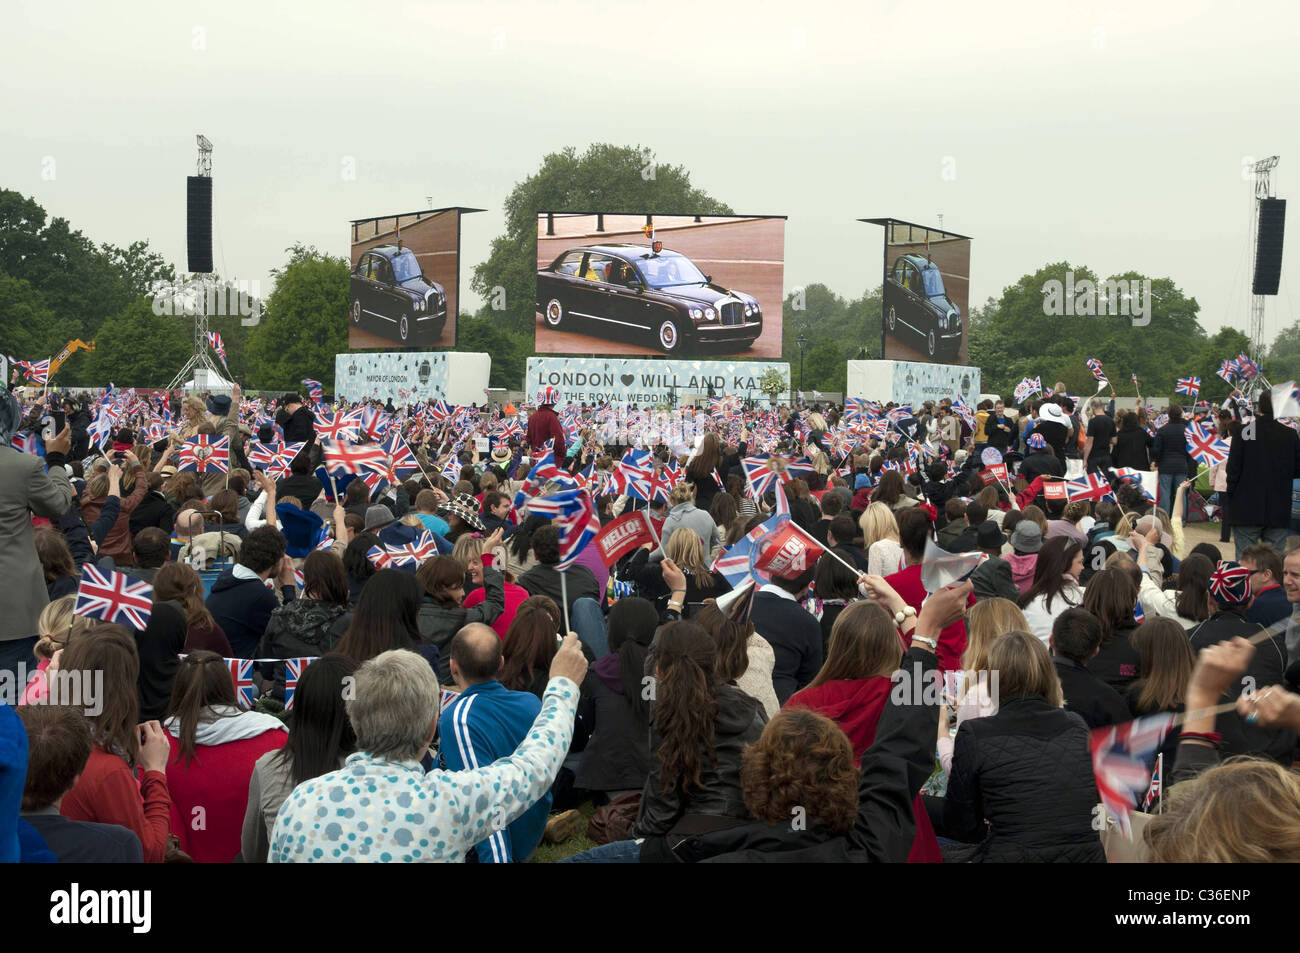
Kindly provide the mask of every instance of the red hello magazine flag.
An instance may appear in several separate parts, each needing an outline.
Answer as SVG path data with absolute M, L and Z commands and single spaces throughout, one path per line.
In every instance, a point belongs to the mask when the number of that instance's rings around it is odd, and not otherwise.
M 612 566 L 620 559 L 645 544 L 656 545 L 657 539 L 648 515 L 644 509 L 624 514 L 607 524 L 595 538 L 594 542 L 602 560 L 607 567 Z
M 800 531 L 791 521 L 785 520 L 781 526 L 759 541 L 761 552 L 753 566 L 762 573 L 789 579 L 797 577 L 814 565 L 824 550 L 816 541 Z
M 1044 480 L 1042 484 L 1044 499 L 1048 501 L 1053 501 L 1057 500 L 1064 501 L 1069 498 L 1065 480 Z

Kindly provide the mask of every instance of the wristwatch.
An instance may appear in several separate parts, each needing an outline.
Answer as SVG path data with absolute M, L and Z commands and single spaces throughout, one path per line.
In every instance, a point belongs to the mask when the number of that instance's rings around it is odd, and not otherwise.
M 911 641 L 914 643 L 919 643 L 929 648 L 931 652 L 937 652 L 937 640 L 913 634 Z

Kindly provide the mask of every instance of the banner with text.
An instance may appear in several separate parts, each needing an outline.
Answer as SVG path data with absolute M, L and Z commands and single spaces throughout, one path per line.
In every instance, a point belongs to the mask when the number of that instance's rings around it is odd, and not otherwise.
M 680 403 L 698 395 L 707 395 L 711 386 L 715 397 L 731 396 L 743 399 L 767 400 L 760 387 L 763 374 L 775 368 L 789 387 L 789 365 L 785 363 L 732 361 L 631 359 L 609 360 L 597 358 L 532 357 L 527 362 L 527 392 L 530 397 L 543 387 L 552 385 L 560 391 L 562 403 L 601 403 L 606 402 L 648 405 L 666 403 L 673 394 Z

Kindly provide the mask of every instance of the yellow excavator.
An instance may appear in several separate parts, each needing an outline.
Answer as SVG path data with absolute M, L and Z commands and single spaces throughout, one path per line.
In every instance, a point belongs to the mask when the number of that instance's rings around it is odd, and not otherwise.
M 94 341 L 87 343 L 77 338 L 68 342 L 58 355 L 51 359 L 48 376 L 52 378 L 60 367 L 75 351 L 80 350 L 95 351 L 95 345 Z

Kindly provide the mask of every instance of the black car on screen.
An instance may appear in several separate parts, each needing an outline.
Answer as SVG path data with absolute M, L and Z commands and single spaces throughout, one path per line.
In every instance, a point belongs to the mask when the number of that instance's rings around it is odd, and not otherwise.
M 396 245 L 378 245 L 362 254 L 350 277 L 350 319 L 353 327 L 362 328 L 405 345 L 425 345 L 437 343 L 447 321 L 447 301 L 443 287 L 425 277 L 416 256 L 410 249 Z
M 548 328 L 559 330 L 582 324 L 585 331 L 624 329 L 647 338 L 664 353 L 678 353 L 695 345 L 733 344 L 737 349 L 749 348 L 763 331 L 761 306 L 754 296 L 718 286 L 686 256 L 666 249 L 656 253 L 645 246 L 627 243 L 574 247 L 561 254 L 537 275 L 537 308 Z
M 885 279 L 883 297 L 886 325 L 890 334 L 915 345 L 933 359 L 956 359 L 964 332 L 961 311 L 948 297 L 938 265 L 924 256 L 913 254 L 899 256 Z

